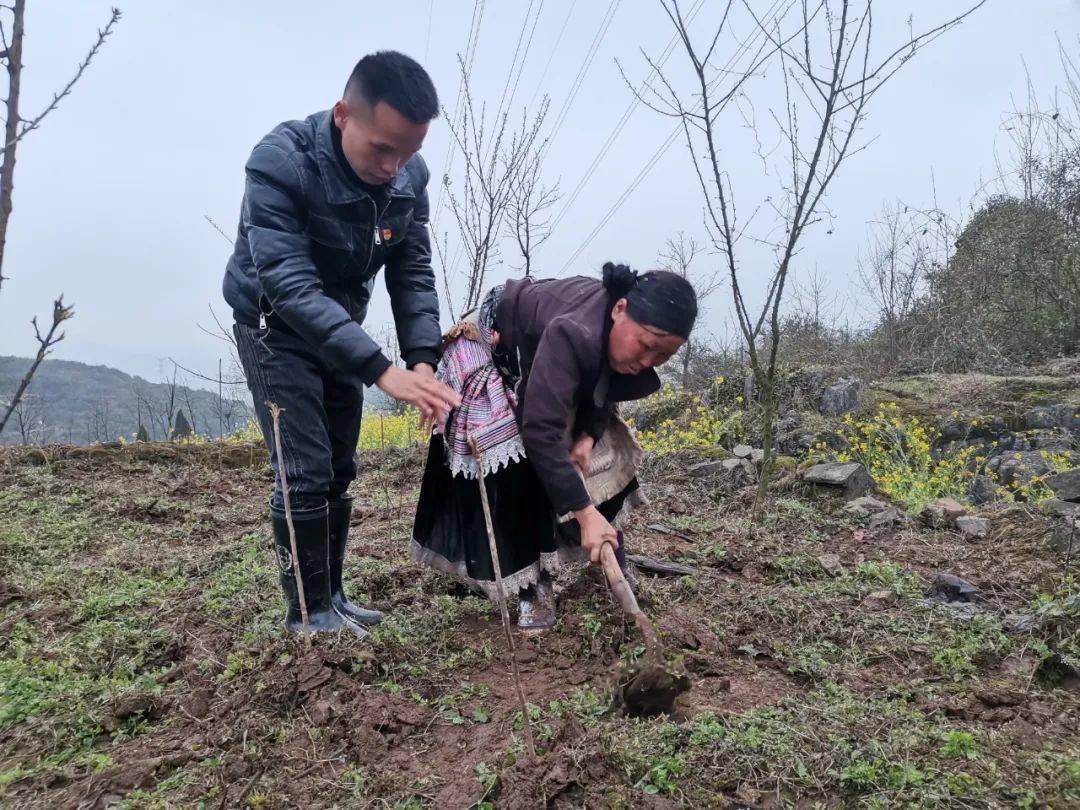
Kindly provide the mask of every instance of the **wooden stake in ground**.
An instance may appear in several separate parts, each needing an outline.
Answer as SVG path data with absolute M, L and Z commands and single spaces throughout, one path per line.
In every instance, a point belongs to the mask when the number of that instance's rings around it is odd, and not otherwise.
M 512 671 L 516 689 L 520 703 L 527 750 L 530 756 L 535 757 L 535 748 L 528 710 L 516 658 L 516 649 L 511 628 L 495 534 L 487 494 L 480 450 L 475 440 L 470 437 L 469 444 L 478 467 L 478 479 L 495 580 L 497 599 L 499 605 L 503 627 L 510 653 Z
M 282 445 L 280 433 L 280 414 L 284 411 L 275 403 L 267 401 L 267 405 L 272 416 L 275 448 L 286 517 L 290 543 L 293 571 L 297 586 L 298 597 L 300 604 L 303 628 L 307 647 L 311 647 L 311 633 L 304 589 L 298 558 L 297 542 L 292 518 L 289 491 L 284 461 L 281 449 Z

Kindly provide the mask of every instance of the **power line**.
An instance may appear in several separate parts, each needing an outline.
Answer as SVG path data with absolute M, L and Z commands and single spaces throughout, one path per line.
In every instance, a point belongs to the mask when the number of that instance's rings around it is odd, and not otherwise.
M 434 0 L 429 0 L 429 6 L 425 44 L 424 58 L 426 63 L 428 59 L 430 43 L 432 23 Z
M 681 123 L 675 126 L 671 133 L 646 162 L 629 185 L 609 209 L 601 220 L 560 269 L 556 275 L 561 276 L 591 243 L 641 183 L 663 155 L 676 140 L 682 127 Z M 741 43 L 724 67 L 718 71 L 717 77 L 709 84 L 709 89 L 713 89 L 730 74 L 735 64 L 745 52 L 750 51 L 751 43 L 756 40 L 760 32 L 757 28 L 754 33 Z M 777 0 L 762 19 L 773 16 L 784 0 Z M 796 0 L 790 0 L 784 14 L 793 6 Z
M 540 4 L 537 11 L 526 45 L 525 53 L 519 65 L 517 75 L 515 78 L 508 105 L 508 109 L 512 104 L 518 88 L 523 71 L 526 57 L 531 47 L 534 37 L 537 25 L 542 12 L 545 0 L 540 0 Z
M 665 64 L 679 40 L 678 35 L 673 35 L 649 75 L 642 83 L 619 120 L 593 159 L 554 219 L 551 226 L 553 231 L 557 227 L 580 194 L 610 149 L 625 127 L 640 102 L 640 97 L 659 68 Z M 688 13 L 687 22 L 691 22 L 700 10 L 705 0 L 698 0 Z
M 527 40 L 524 33 L 529 26 L 529 20 L 535 0 L 530 0 L 517 41 L 511 64 L 503 90 L 498 111 L 495 118 L 496 126 L 500 126 L 499 122 L 502 117 L 504 108 L 508 111 L 513 102 L 528 54 L 534 39 L 535 31 L 546 0 L 540 0 Z M 462 250 L 462 244 L 460 241 L 453 260 L 448 266 L 450 274 L 456 274 Z M 517 67 L 517 75 L 508 100 L 506 95 Z M 521 52 L 522 39 L 525 39 L 525 50 Z M 440 190 L 440 207 L 442 199 L 442 190 Z M 494 140 L 488 146 L 493 149 Z
M 549 54 L 548 59 L 544 67 L 528 106 L 531 107 L 539 94 L 549 69 L 556 54 L 566 29 L 577 3 L 577 0 L 572 0 L 570 6 L 561 26 L 558 34 Z
M 561 108 L 551 132 L 547 139 L 543 152 L 547 151 L 559 132 L 580 89 L 602 41 L 613 19 L 621 0 L 611 0 L 606 10 L 587 52 Z
M 465 50 L 466 54 L 463 64 L 463 75 L 459 82 L 457 97 L 455 103 L 452 125 L 456 125 L 459 118 L 459 114 L 464 93 L 470 77 L 479 39 L 480 27 L 482 22 L 485 0 L 474 0 L 474 6 Z M 430 219 L 433 232 L 437 232 L 438 219 L 443 205 L 445 189 L 445 184 L 440 182 L 439 193 L 435 210 Z M 448 141 L 446 156 L 443 163 L 445 176 L 451 169 L 456 141 L 452 134 Z
M 533 40 L 536 24 L 542 11 L 544 0 L 540 0 L 540 5 L 527 41 L 525 51 L 521 55 L 520 66 L 518 60 L 522 43 L 525 37 L 525 32 L 529 25 L 529 21 L 535 0 L 530 0 L 516 44 L 512 60 L 505 82 L 495 120 L 500 120 L 505 106 L 508 112 L 512 103 L 514 93 L 511 94 L 508 103 L 507 94 L 517 69 L 517 79 L 520 80 L 520 76 Z M 514 90 L 516 94 L 517 81 L 514 81 Z

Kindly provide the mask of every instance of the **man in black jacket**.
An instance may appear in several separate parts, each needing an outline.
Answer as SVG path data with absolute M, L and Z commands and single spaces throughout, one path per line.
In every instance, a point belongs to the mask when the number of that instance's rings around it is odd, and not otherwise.
M 418 63 L 397 52 L 380 52 L 360 59 L 334 109 L 279 125 L 255 147 L 246 165 L 246 183 L 235 249 L 227 265 L 223 290 L 235 317 L 234 335 L 263 434 L 270 448 L 277 480 L 270 506 L 281 583 L 288 607 L 285 625 L 291 632 L 301 628 L 300 589 L 295 577 L 268 402 L 282 407 L 282 450 L 297 544 L 302 589 L 311 627 L 314 631 L 347 629 L 361 637 L 382 615 L 349 602 L 342 592 L 342 567 L 351 515 L 349 485 L 356 475 L 355 451 L 359 435 L 364 385 L 375 385 L 395 399 L 414 405 L 425 419 L 437 418 L 458 403 L 455 393 L 433 377 L 441 333 L 428 230 L 428 169 L 418 152 L 439 104 L 431 79 Z M 362 327 L 377 272 L 383 266 L 405 370 L 395 366 Z

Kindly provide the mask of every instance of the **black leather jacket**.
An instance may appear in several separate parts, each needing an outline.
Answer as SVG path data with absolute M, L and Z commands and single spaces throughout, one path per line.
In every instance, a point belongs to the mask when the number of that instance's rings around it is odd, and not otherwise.
M 391 365 L 376 342 L 362 328 L 377 272 L 383 266 L 402 355 L 409 368 L 419 362 L 435 363 L 440 342 L 439 311 L 428 230 L 429 203 L 426 188 L 430 173 L 420 155 L 415 155 L 387 186 L 389 195 L 377 201 L 339 154 L 331 112 L 323 111 L 300 121 L 281 123 L 255 147 L 246 165 L 246 184 L 234 253 L 228 261 L 222 290 L 238 322 L 253 326 L 290 329 L 325 355 L 334 366 L 370 385 Z

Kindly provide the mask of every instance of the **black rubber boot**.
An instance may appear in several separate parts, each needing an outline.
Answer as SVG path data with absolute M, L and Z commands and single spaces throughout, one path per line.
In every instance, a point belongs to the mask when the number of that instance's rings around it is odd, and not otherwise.
M 330 553 L 329 562 L 331 599 L 333 607 L 338 613 L 363 625 L 372 626 L 382 621 L 384 615 L 376 610 L 361 607 L 349 601 L 343 592 L 342 575 L 343 563 L 347 545 L 353 505 L 353 496 L 346 493 L 338 499 L 329 501 L 329 539 Z
M 292 512 L 300 572 L 311 632 L 349 631 L 361 638 L 367 637 L 367 631 L 357 623 L 341 616 L 332 606 L 330 586 L 328 508 Z M 300 596 L 295 575 L 287 520 L 283 511 L 271 508 L 276 557 L 279 569 L 279 580 L 287 602 L 286 629 L 291 632 L 303 632 L 303 625 Z

